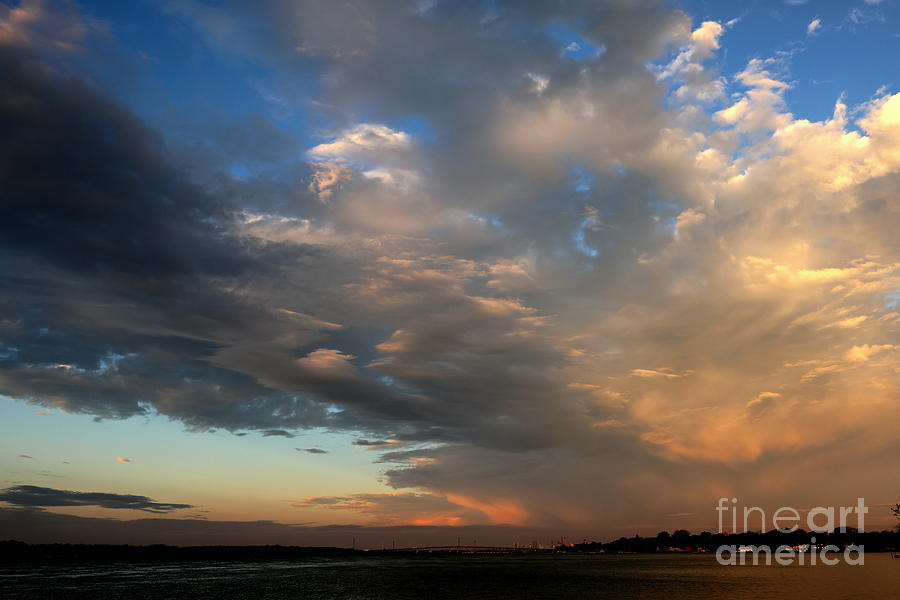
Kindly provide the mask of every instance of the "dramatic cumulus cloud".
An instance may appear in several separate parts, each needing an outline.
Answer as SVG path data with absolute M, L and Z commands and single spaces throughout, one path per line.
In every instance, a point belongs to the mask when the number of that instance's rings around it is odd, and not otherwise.
M 276 437 L 315 427 L 353 433 L 387 465 L 387 482 L 413 492 L 300 499 L 297 504 L 358 512 L 382 523 L 391 513 L 440 523 L 617 523 L 649 528 L 661 514 L 704 511 L 711 497 L 767 493 L 774 503 L 825 502 L 810 491 L 811 477 L 825 464 L 848 479 L 817 484 L 826 498 L 851 488 L 873 498 L 889 490 L 874 474 L 886 466 L 900 416 L 896 403 L 900 200 L 900 96 L 884 95 L 852 110 L 838 100 L 832 118 L 815 122 L 792 116 L 784 96 L 792 85 L 783 58 L 754 58 L 729 83 L 714 68 L 717 51 L 727 45 L 727 26 L 710 21 L 692 25 L 688 16 L 655 1 L 435 3 L 424 8 L 393 2 L 264 2 L 251 10 L 243 3 L 170 2 L 166 9 L 197 28 L 214 52 L 268 66 L 283 85 L 314 72 L 323 85 L 313 109 L 323 124 L 318 142 L 296 155 L 303 178 L 288 190 L 261 176 L 232 181 L 209 154 L 189 174 L 180 169 L 184 148 L 167 153 L 164 137 L 60 67 L 45 39 L 7 14 L 0 43 L 0 68 L 6 85 L 0 95 L 3 258 L 0 391 L 19 400 L 112 419 L 157 412 L 197 429 L 253 430 Z M 552 23 L 566 26 L 603 51 L 583 59 L 570 58 L 544 30 Z
M 166 513 L 181 509 L 194 508 L 189 504 L 169 503 L 157 502 L 145 496 L 127 494 L 71 491 L 28 485 L 18 485 L 0 491 L 0 501 L 19 507 L 28 508 L 36 508 L 74 506 L 95 506 L 112 509 L 128 509 L 158 513 Z

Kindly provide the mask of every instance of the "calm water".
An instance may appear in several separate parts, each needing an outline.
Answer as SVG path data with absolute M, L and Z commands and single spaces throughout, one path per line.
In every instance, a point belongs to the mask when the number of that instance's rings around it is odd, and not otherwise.
M 128 598 L 251 599 L 328 599 L 529 598 L 701 599 L 810 598 L 819 600 L 900 598 L 900 562 L 885 555 L 868 554 L 865 566 L 767 566 L 722 567 L 710 555 L 674 555 L 574 556 L 562 555 L 500 556 L 384 557 L 243 563 L 234 562 L 127 565 L 73 565 L 0 567 L 0 598 L 120 599 Z

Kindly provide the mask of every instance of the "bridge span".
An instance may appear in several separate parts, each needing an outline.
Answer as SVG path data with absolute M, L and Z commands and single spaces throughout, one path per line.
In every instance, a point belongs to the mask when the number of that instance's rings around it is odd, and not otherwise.
M 427 546 L 392 548 L 387 548 L 379 550 L 368 550 L 372 552 L 399 553 L 441 553 L 464 554 L 483 554 L 548 553 L 553 552 L 553 548 L 541 548 L 521 546 L 498 546 L 466 545 L 459 544 L 455 545 Z

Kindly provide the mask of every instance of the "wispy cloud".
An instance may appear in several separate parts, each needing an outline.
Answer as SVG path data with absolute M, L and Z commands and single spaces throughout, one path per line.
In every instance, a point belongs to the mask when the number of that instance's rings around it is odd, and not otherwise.
M 125 494 L 92 492 L 84 492 L 65 490 L 29 485 L 19 485 L 0 490 L 0 501 L 16 506 L 34 508 L 73 506 L 96 506 L 112 509 L 130 509 L 158 513 L 165 513 L 187 508 L 194 508 L 189 504 L 157 502 L 145 496 Z

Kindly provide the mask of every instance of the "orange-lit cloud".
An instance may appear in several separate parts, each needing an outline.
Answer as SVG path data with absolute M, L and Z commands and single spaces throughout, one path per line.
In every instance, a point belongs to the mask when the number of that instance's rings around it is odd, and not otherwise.
M 468 525 L 486 522 L 485 515 L 477 511 L 470 510 L 470 506 L 456 502 L 442 496 L 425 493 L 403 492 L 358 494 L 344 496 L 308 497 L 291 505 L 300 508 L 323 508 L 327 510 L 354 512 L 366 517 L 369 523 L 381 525 L 389 524 L 396 525 L 410 524 L 415 525 Z
M 513 500 L 501 499 L 477 499 L 456 494 L 448 494 L 447 499 L 456 504 L 477 510 L 487 516 L 492 524 L 509 524 L 516 525 L 528 523 L 529 514 L 525 509 Z

